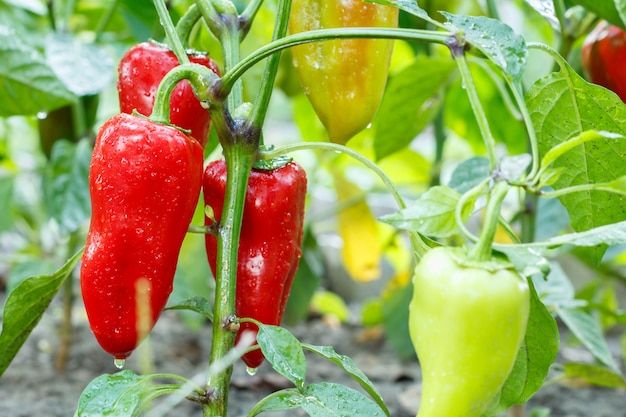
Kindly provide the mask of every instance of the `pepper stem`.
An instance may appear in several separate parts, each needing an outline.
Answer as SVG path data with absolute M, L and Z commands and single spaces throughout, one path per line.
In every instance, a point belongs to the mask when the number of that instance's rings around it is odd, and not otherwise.
M 499 216 L 501 207 L 508 190 L 508 184 L 503 181 L 497 182 L 489 196 L 485 217 L 484 225 L 479 237 L 477 244 L 471 250 L 469 254 L 469 258 L 479 262 L 487 261 L 491 259 L 493 241 L 497 230 Z
M 210 357 L 211 364 L 216 363 L 226 355 L 233 347 L 236 334 L 228 329 L 229 318 L 235 316 L 235 306 L 238 250 L 241 227 L 248 180 L 254 161 L 256 147 L 236 141 L 233 145 L 224 148 L 224 155 L 226 160 L 227 176 L 224 204 L 217 239 L 218 243 L 216 269 L 216 282 L 212 345 Z M 203 416 L 226 416 L 228 400 L 228 390 L 232 373 L 232 365 L 218 373 L 210 376 L 207 382 L 207 388 L 211 393 L 212 399 L 203 409 Z

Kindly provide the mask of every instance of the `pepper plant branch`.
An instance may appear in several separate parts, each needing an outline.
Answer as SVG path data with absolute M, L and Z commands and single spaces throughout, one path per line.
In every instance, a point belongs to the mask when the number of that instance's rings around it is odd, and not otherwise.
M 227 169 L 227 178 L 224 203 L 217 241 L 216 284 L 212 344 L 210 358 L 212 364 L 224 358 L 233 347 L 236 334 L 228 329 L 229 319 L 235 316 L 236 279 L 239 241 L 248 180 L 256 154 L 256 144 L 250 144 L 245 141 L 234 140 L 231 146 L 227 146 L 223 148 Z M 204 416 L 226 416 L 226 411 L 228 400 L 228 389 L 232 372 L 232 364 L 220 372 L 209 376 L 207 384 L 207 390 L 212 390 L 213 401 L 209 402 L 203 409 Z
M 259 89 L 249 119 L 250 125 L 261 128 L 264 122 L 267 112 L 278 68 L 281 54 L 279 50 L 277 53 L 271 55 L 266 62 L 265 68 Z M 289 18 L 292 0 L 279 0 L 278 9 L 274 31 L 272 40 L 276 40 L 282 38 L 287 34 Z
M 533 178 L 537 173 L 539 169 L 540 160 L 537 137 L 528 108 L 524 99 L 521 89 L 521 84 L 513 81 L 506 78 L 522 118 L 524 125 L 526 128 L 531 155 L 532 162 L 531 163 L 531 169 L 528 175 L 529 178 Z
M 259 156 L 263 159 L 272 159 L 285 154 L 296 151 L 318 149 L 341 153 L 345 154 L 360 162 L 374 172 L 383 182 L 394 198 L 400 209 L 403 209 L 407 207 L 406 203 L 393 182 L 379 166 L 358 152 L 343 145 L 327 142 L 306 142 L 302 143 L 297 143 L 284 146 L 279 149 L 264 151 Z M 413 249 L 419 258 L 430 249 L 418 233 L 410 232 L 409 235 Z
M 119 0 L 114 0 L 109 2 L 107 8 L 105 12 L 98 22 L 94 31 L 95 35 L 95 43 L 98 43 L 102 34 L 112 19 L 114 15 L 116 9 L 119 2 Z
M 341 28 L 339 29 L 323 29 L 310 31 L 289 35 L 271 42 L 255 51 L 225 73 L 223 77 L 222 90 L 226 94 L 232 89 L 233 85 L 246 71 L 265 58 L 281 50 L 294 46 L 307 43 L 337 39 L 369 38 L 392 39 L 411 41 L 426 41 L 444 44 L 453 33 L 449 32 L 411 29 L 367 28 Z
M 614 182 L 605 182 L 607 183 L 584 184 L 568 187 L 553 191 L 540 191 L 539 194 L 541 197 L 548 198 L 560 197 L 569 194 L 579 192 L 602 191 L 614 193 L 624 195 L 626 195 L 626 188 L 620 188 L 616 186 Z
M 164 0 L 153 0 L 154 5 L 159 16 L 160 23 L 166 33 L 169 45 L 181 64 L 187 64 L 190 62 L 182 43 L 177 33 L 165 4 Z
M 207 100 L 212 101 L 213 97 L 206 95 L 211 93 L 211 87 L 219 77 L 208 68 L 202 65 L 193 63 L 189 63 L 180 65 L 169 71 L 162 80 L 158 87 L 152 113 L 149 118 L 156 123 L 170 124 L 170 97 L 177 84 L 184 79 L 188 80 L 201 101 Z M 222 121 L 217 114 L 218 123 Z
M 487 178 L 480 183 L 475 186 L 471 189 L 463 194 L 457 203 L 455 209 L 455 217 L 456 223 L 460 230 L 463 236 L 472 242 L 478 242 L 478 237 L 471 232 L 467 228 L 464 223 L 462 214 L 465 206 L 471 200 L 475 200 L 483 191 L 488 185 L 492 178 Z
M 489 123 L 485 112 L 482 106 L 464 52 L 456 52 L 453 45 L 450 49 L 457 65 L 460 74 L 474 114 L 486 148 L 491 170 L 495 169 L 497 162 L 495 140 L 489 126 Z
M 178 37 L 181 41 L 184 47 L 188 47 L 190 33 L 195 25 L 202 17 L 199 9 L 196 4 L 192 4 L 187 10 L 184 15 L 180 18 L 175 27 Z
M 503 202 L 507 194 L 509 186 L 505 181 L 498 181 L 493 188 L 489 195 L 484 222 L 477 244 L 470 250 L 469 257 L 473 260 L 480 262 L 491 260 L 492 248 L 500 214 L 500 210 Z
M 263 0 L 252 0 L 246 7 L 241 14 L 239 19 L 241 26 L 242 36 L 244 36 L 248 33 L 254 19 L 258 11 L 263 3 Z M 277 14 L 277 24 L 282 22 L 280 10 Z

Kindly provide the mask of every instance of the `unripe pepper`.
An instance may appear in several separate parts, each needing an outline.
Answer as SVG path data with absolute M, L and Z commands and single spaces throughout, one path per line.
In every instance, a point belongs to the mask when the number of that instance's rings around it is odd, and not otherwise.
M 134 46 L 123 56 L 118 67 L 118 91 L 121 111 L 125 113 L 132 113 L 134 109 L 141 114 L 147 116 L 151 114 L 159 84 L 165 75 L 179 64 L 175 54 L 165 46 L 154 42 L 145 42 Z M 191 131 L 191 136 L 198 140 L 204 148 L 208 140 L 211 119 L 207 110 L 203 108 L 196 97 L 190 84 L 186 80 L 179 83 L 175 88 L 170 97 L 170 121 L 174 125 Z M 206 54 L 197 52 L 188 55 L 191 62 L 203 65 L 219 75 L 219 69 L 216 63 Z
M 301 253 L 305 202 L 307 181 L 305 171 L 296 162 L 290 162 L 284 166 L 273 170 L 253 169 L 249 178 L 239 241 L 236 292 L 236 313 L 238 317 L 249 317 L 269 325 L 280 325 Z M 205 204 L 213 209 L 215 221 L 221 218 L 225 194 L 226 180 L 226 160 L 220 159 L 209 164 L 204 172 L 203 187 Z M 215 235 L 206 234 L 206 252 L 212 271 L 216 274 L 217 240 Z M 251 368 L 257 368 L 262 362 L 264 357 L 261 351 L 257 349 L 244 355 L 242 359 Z M 251 323 L 243 322 L 237 335 L 237 341 L 245 330 L 257 333 L 257 326 Z M 206 217 L 207 226 L 213 224 L 213 218 Z
M 292 48 L 294 64 L 304 90 L 318 116 L 324 125 L 332 142 L 343 144 L 367 126 L 372 120 L 380 104 L 387 80 L 389 63 L 393 45 L 393 40 L 369 39 L 348 39 L 308 43 Z M 371 27 L 392 28 L 398 26 L 398 8 L 356 0 L 293 0 L 290 17 L 289 30 L 292 34 L 311 30 L 322 29 L 356 27 Z
M 202 181 L 203 151 L 199 143 L 173 127 L 155 123 L 145 118 L 122 113 L 111 118 L 102 126 L 97 137 L 90 166 L 89 183 L 92 208 L 92 216 L 80 272 L 81 291 L 91 329 L 102 348 L 118 360 L 125 359 L 149 333 L 165 305 L 171 291 L 180 249 L 198 201 Z
M 602 86 L 614 92 L 626 103 L 626 31 L 617 26 L 612 25 L 605 21 L 601 21 L 596 27 L 586 38 L 581 50 L 581 56 L 583 68 L 591 82 Z
M 468 263 L 463 252 L 452 248 L 438 247 L 427 252 L 417 265 L 413 279 L 414 293 L 410 306 L 409 327 L 410 335 L 418 356 L 422 372 L 422 392 L 418 417 L 480 417 L 503 385 L 512 369 L 525 334 L 530 305 L 529 285 L 520 275 L 495 263 Z

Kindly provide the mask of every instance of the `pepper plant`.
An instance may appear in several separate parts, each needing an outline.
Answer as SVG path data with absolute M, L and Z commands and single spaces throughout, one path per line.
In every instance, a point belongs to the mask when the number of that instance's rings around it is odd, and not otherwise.
M 0 373 L 5 370 L 53 298 L 81 260 L 82 296 L 94 336 L 119 367 L 151 330 L 166 304 L 185 232 L 205 234 L 207 258 L 215 278 L 215 291 L 167 307 L 195 311 L 212 322 L 212 342 L 206 377 L 200 384 L 180 374 L 137 374 L 127 369 L 97 377 L 84 389 L 74 415 L 139 415 L 157 396 L 177 394 L 201 404 L 203 416 L 227 416 L 232 369 L 241 357 L 251 371 L 265 360 L 294 385 L 261 399 L 248 415 L 301 408 L 311 416 L 390 416 L 384 399 L 364 373 L 331 347 L 302 344 L 280 324 L 302 251 L 307 176 L 291 155 L 304 150 L 343 157 L 335 172 L 358 164 L 367 170 L 395 201 L 397 209 L 378 218 L 405 236 L 410 259 L 403 272 L 412 282 L 395 289 L 406 301 L 393 306 L 404 314 L 406 327 L 397 333 L 412 344 L 424 373 L 419 417 L 493 416 L 510 408 L 512 416 L 544 383 L 559 349 L 558 317 L 591 352 L 600 365 L 580 366 L 579 373 L 600 373 L 617 386 L 626 384 L 593 316 L 571 293 L 552 292 L 551 283 L 564 285 L 554 259 L 575 246 L 596 266 L 607 259 L 607 248 L 618 249 L 626 242 L 624 211 L 626 106 L 614 92 L 586 81 L 572 65 L 575 46 L 601 17 L 623 27 L 626 12 L 620 2 L 585 2 L 567 10 L 563 1 L 532 3 L 560 35 L 557 49 L 546 43 L 528 41 L 500 18 L 496 1 L 488 1 L 485 14 L 465 15 L 427 10 L 417 2 L 398 0 L 359 1 L 279 0 L 270 4 L 274 22 L 271 41 L 243 55 L 243 43 L 267 2 L 253 0 L 243 5 L 226 0 L 194 0 L 174 22 L 164 0 L 155 0 L 149 9 L 158 16 L 157 43 L 139 43 L 120 61 L 118 85 L 121 112 L 100 125 L 90 166 L 91 222 L 85 248 L 78 250 L 54 275 L 28 277 L 11 292 L 5 305 L 0 343 Z M 301 113 L 316 114 L 329 139 L 275 145 L 263 132 L 284 52 L 291 53 L 299 82 L 312 107 L 301 104 Z M 433 126 L 435 149 L 428 189 L 405 192 L 384 167 L 385 159 L 405 151 L 414 166 L 421 161 L 407 147 L 420 142 L 428 125 Z M 71 108 L 70 116 L 87 124 L 88 99 L 96 93 L 46 71 L 57 87 L 45 98 L 3 107 L 3 116 Z M 337 364 L 363 388 L 362 392 L 333 383 L 306 383 L 305 349 Z M 473 129 L 478 140 L 467 140 L 476 155 L 446 167 L 444 153 L 463 134 L 471 138 Z M 549 233 L 539 234 L 536 223 L 548 203 L 570 221 Z M 388 77 L 388 61 L 392 43 L 413 60 Z M 191 224 L 203 177 L 205 224 Z M 209 36 L 216 51 L 190 51 L 193 37 Z M 263 62 L 263 70 L 252 92 L 242 80 Z M 533 58 L 554 67 L 539 76 L 528 73 Z M 0 31 L 8 52 L 17 54 L 27 49 Z M 466 131 L 454 131 L 454 118 L 473 120 L 463 125 Z M 8 77 L 2 86 L 9 97 L 16 87 Z M 487 98 L 479 86 L 486 85 L 497 97 Z M 299 119 L 305 137 L 313 124 Z M 210 160 L 202 174 L 202 147 Z M 218 141 L 210 142 L 209 123 Z

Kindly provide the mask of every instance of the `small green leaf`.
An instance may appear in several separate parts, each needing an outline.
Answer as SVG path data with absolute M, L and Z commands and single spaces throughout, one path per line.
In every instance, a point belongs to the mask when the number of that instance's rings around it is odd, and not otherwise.
M 488 158 L 476 156 L 463 161 L 455 168 L 447 185 L 462 195 L 463 194 L 479 184 L 490 176 L 490 166 Z
M 304 386 L 302 390 L 293 389 L 287 389 L 275 392 L 261 400 L 249 413 L 247 417 L 254 417 L 265 411 L 281 411 L 302 408 L 310 417 L 384 417 L 385 415 L 375 402 L 360 392 L 339 384 L 331 383 L 321 383 Z
M 558 315 L 568 328 L 579 340 L 594 356 L 598 360 L 614 372 L 620 374 L 619 368 L 609 349 L 603 334 L 600 323 L 589 314 L 581 309 L 567 308 L 563 308 L 557 307 L 556 311 Z
M 302 347 L 319 355 L 336 364 L 358 383 L 374 400 L 387 416 L 391 415 L 382 397 L 378 392 L 373 384 L 370 380 L 356 365 L 351 358 L 339 354 L 330 346 L 316 346 L 307 344 L 303 344 Z
M 460 32 L 462 37 L 472 46 L 476 48 L 510 76 L 513 81 L 519 81 L 523 75 L 527 62 L 527 50 L 524 38 L 514 32 L 512 28 L 498 20 L 481 16 L 473 16 L 457 15 L 442 11 L 442 14 L 453 28 Z
M 321 383 L 306 386 L 302 394 L 304 398 L 300 407 L 312 417 L 383 417 L 386 415 L 375 402 L 358 391 L 336 383 Z
M 334 317 L 341 322 L 346 322 L 349 318 L 350 312 L 348 307 L 345 302 L 340 296 L 333 292 L 325 290 L 319 290 L 314 293 L 311 302 L 311 309 L 317 313 L 324 316 L 329 315 Z
M 36 276 L 26 279 L 10 293 L 5 303 L 2 319 L 2 331 L 0 335 L 0 376 L 3 374 L 21 347 L 41 318 L 51 302 L 82 256 L 82 249 L 68 260 L 66 264 L 53 274 Z
M 448 237 L 458 233 L 458 226 L 456 221 L 455 212 L 458 203 L 461 196 L 455 191 L 450 188 L 443 186 L 435 186 L 419 196 L 417 200 L 410 206 L 393 214 L 382 216 L 379 220 L 398 228 L 419 232 L 427 236 L 436 237 Z M 467 221 L 473 210 L 473 202 L 470 202 L 463 207 L 461 216 L 463 221 Z
M 114 374 L 104 374 L 91 381 L 83 391 L 79 399 L 78 406 L 74 417 L 133 417 L 138 416 L 142 409 L 158 396 L 174 392 L 178 389 L 178 385 L 168 385 L 150 384 L 151 375 L 140 376 L 129 370 L 125 370 Z
M 534 9 L 543 17 L 549 22 L 553 29 L 560 30 L 560 25 L 557 18 L 555 14 L 554 5 L 554 0 L 526 0 L 524 1 Z
M 188 310 L 193 311 L 200 314 L 206 318 L 211 321 L 213 320 L 213 311 L 211 303 L 209 300 L 201 296 L 195 296 L 184 300 L 175 305 L 166 306 L 165 310 Z
M 563 376 L 566 378 L 571 378 L 582 379 L 587 382 L 594 385 L 612 388 L 622 388 L 626 387 L 626 382 L 623 376 L 613 371 L 597 365 L 582 363 L 567 363 L 562 366 L 564 371 Z
M 270 411 L 283 411 L 298 408 L 302 405 L 304 398 L 299 390 L 294 388 L 290 388 L 274 392 L 264 398 L 251 409 L 247 416 L 252 417 L 256 416 L 264 412 Z
M 528 154 L 519 154 L 521 155 L 509 156 L 505 157 L 501 160 L 500 165 L 500 175 L 505 179 L 509 181 L 516 181 L 520 180 L 523 175 L 526 171 L 532 161 L 532 157 Z
M 257 341 L 266 359 L 271 363 L 274 370 L 292 382 L 298 388 L 303 388 L 306 372 L 306 360 L 300 342 L 287 330 L 282 327 L 259 324 L 259 331 L 257 335 Z
M 412 15 L 426 20 L 431 21 L 431 19 L 428 15 L 426 11 L 419 7 L 417 1 L 411 0 L 365 0 L 368 2 L 376 3 L 393 7 L 397 7 L 397 8 L 406 12 Z

